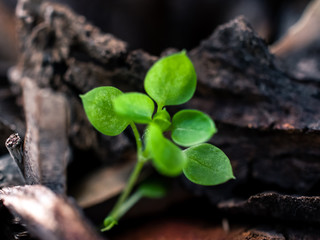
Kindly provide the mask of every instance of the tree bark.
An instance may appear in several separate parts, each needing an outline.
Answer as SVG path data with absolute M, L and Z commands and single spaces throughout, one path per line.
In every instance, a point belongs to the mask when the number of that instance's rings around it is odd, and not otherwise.
M 55 195 L 55 194 L 44 186 L 36 185 L 31 186 L 4 188 L 0 191 L 0 198 L 2 201 L 4 206 L 10 210 L 14 215 L 18 216 L 25 225 L 32 236 L 38 239 L 55 240 L 76 240 L 80 239 L 87 240 L 98 240 L 102 239 L 90 225 L 86 221 L 82 215 L 73 205 L 70 201 L 60 196 Z

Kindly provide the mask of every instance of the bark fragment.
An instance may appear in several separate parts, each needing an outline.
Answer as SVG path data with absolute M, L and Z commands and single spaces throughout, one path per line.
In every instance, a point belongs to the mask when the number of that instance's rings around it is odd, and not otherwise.
M 218 124 L 219 133 L 212 139 L 213 143 L 220 145 L 230 158 L 233 163 L 238 181 L 233 184 L 249 181 L 258 181 L 264 184 L 276 185 L 280 189 L 301 193 L 305 193 L 312 190 L 319 181 L 320 164 L 317 160 L 320 156 L 319 148 L 320 142 L 319 132 L 320 128 L 319 122 L 320 102 L 318 95 L 319 90 L 316 81 L 310 82 L 298 81 L 290 76 L 281 63 L 270 54 L 266 45 L 255 33 L 246 21 L 242 18 L 238 18 L 218 28 L 209 39 L 203 41 L 199 47 L 193 50 L 190 54 L 198 73 L 199 84 L 197 96 L 189 103 L 187 107 L 200 109 L 210 114 Z
M 320 224 L 319 214 L 320 216 L 320 197 L 316 196 L 311 197 L 305 196 L 300 196 L 286 195 L 275 193 L 262 193 L 250 197 L 247 201 L 239 202 L 234 201 L 226 202 L 219 204 L 218 206 L 223 209 L 226 209 L 231 212 L 246 213 L 253 215 L 265 217 L 272 217 L 276 219 L 284 220 L 289 221 L 300 221 L 309 224 Z
M 66 169 L 69 158 L 68 130 L 69 124 L 68 109 L 67 102 L 64 95 L 52 92 L 50 89 L 40 89 L 29 79 L 25 77 L 23 85 L 23 91 L 27 129 L 24 147 L 24 173 L 27 184 L 43 184 L 58 193 L 64 193 L 66 189 Z
M 19 217 L 26 226 L 31 235 L 42 240 L 74 240 L 78 239 L 89 240 L 95 240 L 102 239 L 96 232 L 84 219 L 81 213 L 73 205 L 70 201 L 62 197 L 56 195 L 46 187 L 38 185 L 31 186 L 4 188 L 0 192 L 0 199 L 5 207 L 9 209 L 13 213 Z

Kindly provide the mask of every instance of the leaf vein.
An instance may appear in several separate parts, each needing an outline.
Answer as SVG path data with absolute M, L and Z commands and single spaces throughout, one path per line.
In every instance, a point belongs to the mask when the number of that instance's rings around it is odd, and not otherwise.
M 212 170 L 212 167 L 208 165 L 204 164 L 204 163 L 194 158 L 189 156 L 190 159 L 198 163 L 198 164 L 203 166 L 211 170 Z

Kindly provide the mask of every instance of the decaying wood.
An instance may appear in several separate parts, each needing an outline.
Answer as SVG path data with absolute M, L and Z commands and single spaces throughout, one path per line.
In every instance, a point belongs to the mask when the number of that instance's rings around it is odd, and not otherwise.
M 207 195 L 214 204 L 222 204 L 231 199 L 239 198 L 245 200 L 252 195 L 269 190 L 292 194 L 307 195 L 314 194 L 320 181 L 320 164 L 318 160 L 320 156 L 320 99 L 319 78 L 320 65 L 315 66 L 297 74 L 292 74 L 291 68 L 270 53 L 266 44 L 253 30 L 244 18 L 240 17 L 220 27 L 207 39 L 189 53 L 197 72 L 199 82 L 195 98 L 183 107 L 200 109 L 211 115 L 218 125 L 219 133 L 213 138 L 212 142 L 222 148 L 231 159 L 237 180 L 217 187 L 202 187 L 189 183 L 185 184 L 187 188 L 196 193 Z M 120 154 L 131 147 L 126 136 L 122 135 L 111 139 L 98 134 L 87 121 L 78 95 L 98 86 L 105 85 L 113 85 L 124 91 L 142 91 L 144 74 L 157 58 L 141 50 L 129 52 L 125 43 L 109 34 L 105 34 L 68 9 L 59 5 L 37 0 L 20 0 L 17 10 L 22 55 L 17 66 L 10 72 L 11 83 L 22 90 L 26 117 L 27 129 L 24 152 L 26 161 L 30 164 L 27 171 L 34 180 L 28 183 L 42 183 L 61 193 L 65 185 L 64 171 L 69 158 L 69 146 L 75 150 L 92 151 L 101 158 L 110 160 L 115 155 Z M 269 212 L 257 209 L 256 213 L 270 217 L 284 217 L 286 212 L 280 212 L 281 216 L 274 216 Z M 256 206 L 275 198 L 256 198 Z M 311 208 L 318 209 L 318 203 L 311 200 L 306 203 Z M 243 213 L 250 213 L 246 204 L 239 205 Z M 273 204 L 291 204 L 280 199 Z M 301 214 L 307 213 L 309 209 L 301 209 Z M 319 62 L 319 58 L 312 57 L 312 61 Z M 286 199 L 297 200 L 292 195 Z M 233 207 L 225 204 L 224 209 Z M 304 218 L 296 220 L 304 222 Z
M 218 144 L 227 154 L 231 159 L 236 173 L 237 181 L 214 189 L 212 195 L 217 195 L 221 198 L 220 189 L 228 189 L 228 185 L 249 184 L 242 190 L 247 192 L 254 191 L 254 181 L 259 181 L 261 185 L 260 192 L 265 187 L 276 187 L 280 190 L 302 193 L 306 193 L 312 191 L 320 180 L 320 165 L 318 159 L 320 155 L 319 147 L 320 142 L 319 107 L 320 100 L 317 96 L 320 90 L 317 80 L 305 82 L 293 78 L 269 52 L 263 40 L 259 38 L 244 20 L 240 18 L 218 28 L 209 39 L 203 41 L 199 47 L 193 50 L 190 54 L 196 68 L 199 80 L 198 93 L 188 105 L 188 107 L 200 109 L 210 114 L 218 122 L 219 133 L 212 139 L 213 143 Z
M 5 145 L 8 150 L 11 157 L 17 165 L 21 174 L 21 176 L 24 178 L 23 158 L 23 143 L 18 133 L 14 133 L 16 134 L 11 134 L 7 140 L 6 139 Z
M 221 203 L 219 206 L 220 208 L 225 209 L 234 213 L 238 212 L 247 213 L 258 216 L 271 217 L 282 220 L 291 221 L 301 221 L 307 224 L 320 224 L 319 214 L 320 215 L 320 196 L 307 197 L 309 196 L 301 196 L 285 195 L 277 193 L 262 193 L 257 195 L 251 196 L 247 201 L 239 202 L 233 201 Z
M 69 158 L 69 146 L 67 137 L 68 127 L 68 108 L 66 98 L 61 94 L 55 93 L 48 89 L 39 89 L 36 84 L 26 77 L 23 81 L 23 95 L 27 128 L 24 146 L 24 173 L 27 184 L 42 184 L 59 193 L 65 192 L 66 188 L 66 169 Z
M 38 185 L 31 186 L 4 188 L 0 190 L 0 198 L 4 206 L 21 219 L 21 222 L 25 224 L 31 235 L 41 240 L 77 240 L 81 239 L 86 240 L 95 240 L 102 239 L 90 225 L 85 220 L 79 210 L 75 208 L 71 202 L 64 198 L 56 195 L 46 187 Z

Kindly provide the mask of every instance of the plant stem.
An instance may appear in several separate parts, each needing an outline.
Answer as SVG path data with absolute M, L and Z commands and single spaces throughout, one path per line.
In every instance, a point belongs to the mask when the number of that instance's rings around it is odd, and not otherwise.
M 127 184 L 119 198 L 117 202 L 110 213 L 108 217 L 111 217 L 115 219 L 115 220 L 119 220 L 126 211 L 137 201 L 138 201 L 138 194 L 135 198 L 133 194 L 133 200 L 128 202 L 126 202 L 126 201 L 132 190 L 146 161 L 147 160 L 143 157 L 142 150 L 142 142 L 137 128 L 135 124 L 131 123 L 130 125 L 133 131 L 135 138 L 137 146 L 137 162 L 135 166 L 133 171 L 130 176 Z
M 157 107 L 157 113 L 161 111 L 162 110 L 164 106 L 162 104 L 158 104 Z
M 134 134 L 136 142 L 137 150 L 137 154 L 138 160 L 137 158 L 138 162 L 142 151 L 142 143 L 140 135 L 136 126 L 133 122 L 130 125 Z
M 121 206 L 118 211 L 118 218 L 120 218 L 133 206 L 140 200 L 143 196 L 140 191 L 137 191 L 131 195 Z
M 144 162 L 140 161 L 139 160 L 136 164 L 134 169 L 130 176 L 129 180 L 126 186 L 118 200 L 113 209 L 109 215 L 110 216 L 114 218 L 115 220 L 119 220 L 120 216 L 119 215 L 119 211 L 123 203 L 125 202 L 129 195 L 133 187 L 136 182 L 142 168 L 144 164 Z

